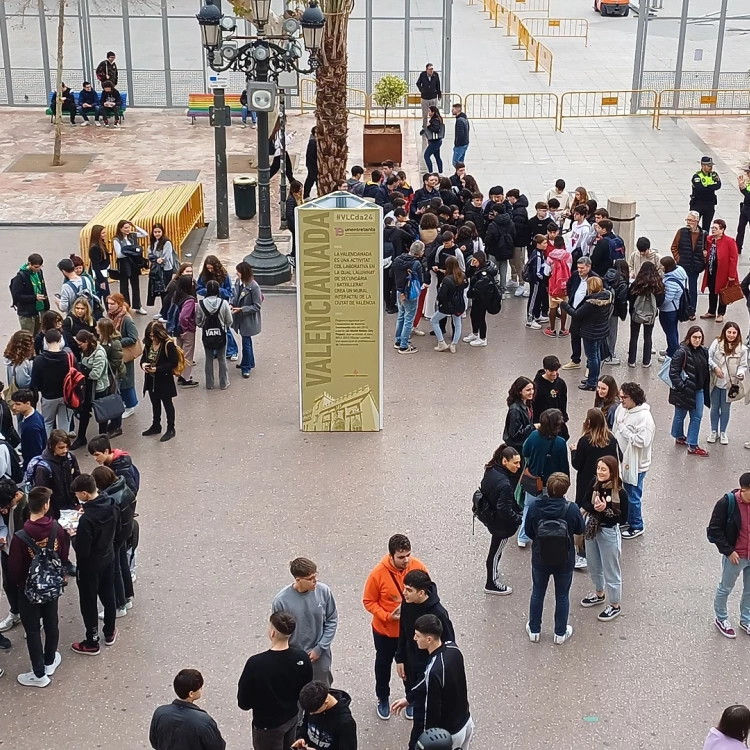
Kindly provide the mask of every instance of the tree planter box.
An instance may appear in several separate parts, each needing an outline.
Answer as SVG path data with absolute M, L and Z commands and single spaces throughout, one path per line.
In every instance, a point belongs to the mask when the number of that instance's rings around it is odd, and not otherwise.
M 390 160 L 400 166 L 402 162 L 402 135 L 400 125 L 390 125 L 370 124 L 364 126 L 363 145 L 363 152 L 364 166 L 379 166 L 385 161 Z

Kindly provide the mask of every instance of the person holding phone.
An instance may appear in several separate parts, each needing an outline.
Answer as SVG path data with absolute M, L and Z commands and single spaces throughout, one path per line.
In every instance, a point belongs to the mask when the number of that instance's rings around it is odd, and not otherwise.
M 28 256 L 27 261 L 19 270 L 11 282 L 10 289 L 13 305 L 16 309 L 20 329 L 31 332 L 34 336 L 39 332 L 41 325 L 41 315 L 50 308 L 43 272 L 43 257 L 35 252 Z
M 175 412 L 173 400 L 177 395 L 174 372 L 179 362 L 179 356 L 173 339 L 168 335 L 163 323 L 159 321 L 152 321 L 147 325 L 143 342 L 144 350 L 140 362 L 141 368 L 145 374 L 143 392 L 148 394 L 152 404 L 153 419 L 150 427 L 141 434 L 145 436 L 157 435 L 162 431 L 161 414 L 163 406 L 167 421 L 167 428 L 159 442 L 167 442 L 176 436 L 175 425 Z

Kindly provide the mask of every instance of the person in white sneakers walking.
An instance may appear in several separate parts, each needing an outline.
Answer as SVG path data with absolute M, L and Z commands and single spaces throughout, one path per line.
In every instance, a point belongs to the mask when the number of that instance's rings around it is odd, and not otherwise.
M 10 554 L 9 565 L 11 580 L 18 589 L 21 620 L 25 631 L 32 671 L 18 676 L 17 680 L 23 686 L 43 688 L 50 684 L 50 679 L 55 673 L 61 662 L 61 656 L 57 649 L 59 641 L 58 602 L 63 589 L 61 580 L 58 592 L 45 592 L 52 594 L 48 601 L 41 602 L 29 600 L 26 588 L 33 560 L 39 557 L 52 546 L 58 560 L 46 558 L 48 569 L 54 572 L 56 562 L 58 570 L 61 574 L 68 562 L 69 538 L 67 533 L 59 523 L 49 516 L 51 491 L 44 487 L 36 487 L 29 492 L 28 501 L 30 517 L 21 530 L 17 531 Z M 45 635 L 45 642 L 43 647 L 41 636 L 42 623 Z M 45 566 L 43 561 L 35 569 L 40 570 Z
M 707 530 L 708 540 L 717 547 L 722 556 L 722 575 L 714 599 L 715 626 L 725 637 L 734 639 L 737 635 L 729 619 L 727 605 L 728 599 L 740 575 L 743 574 L 743 592 L 740 602 L 740 628 L 750 635 L 750 578 L 747 573 L 750 568 L 750 472 L 745 472 L 739 478 L 739 489 L 728 492 L 715 504 Z

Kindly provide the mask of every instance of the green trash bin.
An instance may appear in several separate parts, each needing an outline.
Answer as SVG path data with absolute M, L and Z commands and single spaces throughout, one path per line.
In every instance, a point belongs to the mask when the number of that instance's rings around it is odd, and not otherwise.
M 256 199 L 257 181 L 254 177 L 240 176 L 233 180 L 235 211 L 237 218 L 244 220 L 252 219 L 256 214 Z

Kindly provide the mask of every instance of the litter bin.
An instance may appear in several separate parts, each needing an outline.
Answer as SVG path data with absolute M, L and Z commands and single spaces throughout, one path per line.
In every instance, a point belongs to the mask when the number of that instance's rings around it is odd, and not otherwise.
M 237 218 L 245 220 L 252 219 L 256 214 L 256 193 L 257 181 L 254 177 L 240 176 L 233 180 L 235 211 Z

